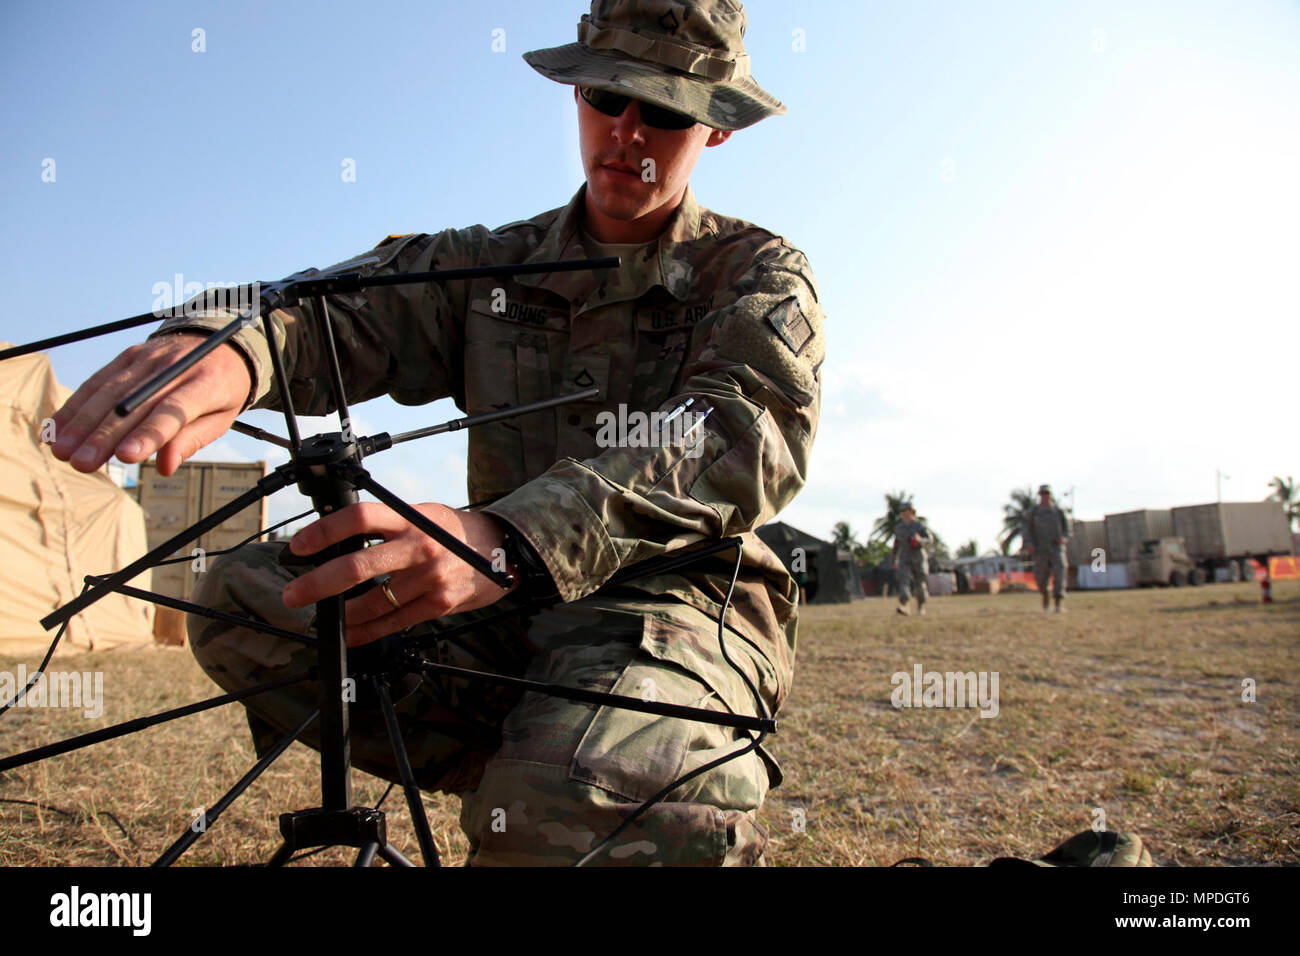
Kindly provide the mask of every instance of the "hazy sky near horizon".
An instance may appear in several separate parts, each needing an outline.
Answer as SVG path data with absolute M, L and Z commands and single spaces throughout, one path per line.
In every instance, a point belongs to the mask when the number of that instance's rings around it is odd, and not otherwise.
M 828 342 L 821 423 L 807 486 L 781 519 L 822 537 L 841 519 L 864 533 L 882 510 L 884 492 L 905 488 L 952 548 L 970 537 L 992 546 L 1010 489 L 1045 482 L 1073 492 L 1077 516 L 1213 501 L 1220 469 L 1225 500 L 1262 500 L 1274 475 L 1300 474 L 1294 416 L 1300 228 L 1300 5 L 1292 2 L 841 2 L 750 0 L 747 42 L 758 81 L 790 107 L 704 155 L 691 182 L 701 204 L 779 232 L 808 254 L 821 288 Z M 0 339 L 21 342 L 150 310 L 158 283 L 262 280 L 344 260 L 393 234 L 514 221 L 565 204 L 583 180 L 571 92 L 532 72 L 521 52 L 572 41 L 584 3 L 493 2 L 39 3 L 10 0 L 0 7 L 0 205 L 0 281 L 6 294 Z M 463 434 L 408 444 L 372 460 L 375 476 L 412 500 L 464 503 L 465 442 Z M 53 350 L 57 377 L 72 388 L 143 333 L 138 330 Z M 356 409 L 361 432 L 404 430 L 458 416 L 450 400 L 417 410 L 381 398 Z M 227 435 L 199 457 L 280 462 L 284 456 L 244 436 Z M 294 492 L 272 498 L 273 518 L 304 510 Z M 283 432 L 277 413 L 253 412 L 245 420 Z

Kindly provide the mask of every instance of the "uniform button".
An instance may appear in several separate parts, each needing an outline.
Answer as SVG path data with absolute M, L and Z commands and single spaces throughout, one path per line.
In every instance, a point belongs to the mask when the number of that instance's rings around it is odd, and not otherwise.
M 572 426 L 576 426 L 580 423 L 581 419 L 578 414 L 570 414 L 567 419 L 568 424 Z

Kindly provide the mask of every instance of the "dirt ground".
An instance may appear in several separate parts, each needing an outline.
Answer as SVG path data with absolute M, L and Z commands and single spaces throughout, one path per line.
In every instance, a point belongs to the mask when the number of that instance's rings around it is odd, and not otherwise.
M 803 611 L 794 688 L 770 745 L 786 774 L 759 814 L 770 835 L 769 864 L 810 866 L 885 865 L 911 855 L 950 865 L 977 865 L 999 855 L 1037 856 L 1096 821 L 1141 834 L 1159 865 L 1300 864 L 1300 582 L 1279 582 L 1273 605 L 1262 605 L 1255 584 L 1071 594 L 1065 615 L 1043 615 L 1032 593 L 935 598 L 925 618 L 900 618 L 887 598 Z M 186 830 L 196 809 L 211 805 L 255 760 L 240 708 L 232 705 L 0 775 L 0 865 L 133 865 L 150 862 Z M 185 650 L 152 650 L 60 657 L 56 669 L 105 672 L 104 715 L 90 720 L 68 709 L 15 709 L 0 719 L 0 753 L 8 754 L 216 693 Z M 317 803 L 315 753 L 295 744 L 182 859 L 191 865 L 264 862 L 278 846 L 277 813 Z M 923 672 L 998 673 L 997 711 L 953 706 L 894 707 L 890 697 L 919 664 Z M 424 795 L 444 863 L 460 863 L 466 850 L 453 797 Z M 413 858 L 418 851 L 400 790 L 385 801 L 393 844 Z M 389 784 L 360 772 L 354 776 L 358 801 L 375 804 Z M 351 851 L 327 850 L 310 863 L 350 863 Z M 38 662 L 0 657 L 0 672 Z

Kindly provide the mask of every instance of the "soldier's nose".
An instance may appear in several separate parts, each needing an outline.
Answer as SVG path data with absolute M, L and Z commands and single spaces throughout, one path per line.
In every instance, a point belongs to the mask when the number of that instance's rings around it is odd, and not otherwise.
M 645 142 L 644 128 L 640 113 L 639 102 L 632 100 L 619 116 L 615 118 L 611 131 L 614 139 L 623 145 Z

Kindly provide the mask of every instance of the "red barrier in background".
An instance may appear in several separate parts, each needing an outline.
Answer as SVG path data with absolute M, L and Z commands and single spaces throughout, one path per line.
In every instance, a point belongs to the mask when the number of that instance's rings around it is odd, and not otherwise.
M 1269 567 L 1268 576 L 1274 580 L 1289 580 L 1300 579 L 1300 558 L 1289 556 L 1274 556 L 1269 559 Z
M 975 583 L 996 580 L 1005 588 L 1008 583 L 1015 582 L 1021 583 L 1030 590 L 1037 591 L 1037 586 L 1032 572 L 1019 571 L 1017 572 L 1004 572 L 988 575 L 972 575 L 972 582 Z

